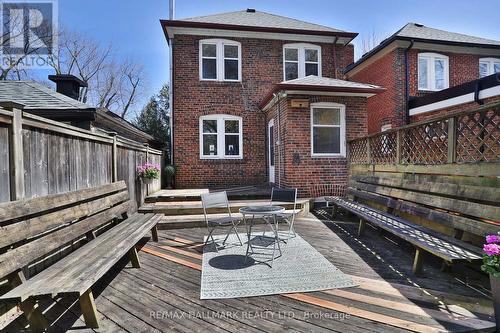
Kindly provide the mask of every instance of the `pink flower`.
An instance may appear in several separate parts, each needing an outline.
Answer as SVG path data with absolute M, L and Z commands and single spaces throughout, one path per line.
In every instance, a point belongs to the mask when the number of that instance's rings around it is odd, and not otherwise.
M 483 251 L 490 256 L 493 255 L 500 255 L 500 245 L 496 244 L 485 244 L 483 247 Z
M 496 235 L 487 235 L 486 237 L 486 241 L 488 244 L 495 243 L 500 243 L 500 237 Z

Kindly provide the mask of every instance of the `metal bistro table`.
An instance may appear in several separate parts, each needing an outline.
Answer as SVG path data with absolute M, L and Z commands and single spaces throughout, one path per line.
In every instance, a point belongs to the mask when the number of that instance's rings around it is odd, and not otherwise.
M 280 206 L 264 205 L 259 206 L 248 206 L 240 208 L 240 212 L 243 216 L 243 221 L 247 230 L 247 248 L 245 258 L 246 261 L 249 255 L 256 253 L 253 249 L 267 249 L 267 246 L 260 246 L 251 244 L 252 228 L 255 222 L 255 217 L 261 217 L 270 228 L 274 235 L 274 237 L 265 236 L 265 230 L 261 238 L 273 239 L 273 254 L 270 266 L 271 268 L 275 258 L 275 252 L 277 247 L 281 256 L 281 252 L 280 241 L 278 233 L 278 224 L 276 216 L 284 212 L 285 208 Z M 247 216 L 251 216 L 248 225 L 247 222 Z

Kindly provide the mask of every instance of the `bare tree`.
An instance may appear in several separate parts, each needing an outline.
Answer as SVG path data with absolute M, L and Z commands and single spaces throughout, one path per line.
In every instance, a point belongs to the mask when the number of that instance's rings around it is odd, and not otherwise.
M 380 44 L 384 39 L 383 35 L 379 33 L 378 33 L 373 29 L 369 35 L 363 35 L 358 43 L 359 50 L 360 50 L 362 55 L 368 52 Z
M 100 107 L 108 108 L 125 118 L 138 99 L 142 94 L 144 86 L 144 73 L 142 67 L 131 60 L 120 61 L 115 57 L 111 45 L 103 46 L 96 41 L 82 36 L 76 33 L 64 32 L 60 38 L 59 52 L 52 58 L 51 65 L 58 74 L 73 74 L 89 85 L 83 89 L 81 95 L 81 101 Z

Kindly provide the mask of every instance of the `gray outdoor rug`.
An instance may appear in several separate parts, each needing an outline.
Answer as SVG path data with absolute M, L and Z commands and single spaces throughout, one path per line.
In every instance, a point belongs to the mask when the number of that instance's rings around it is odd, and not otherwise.
M 246 234 L 239 233 L 240 237 L 244 245 L 240 246 L 234 233 L 229 238 L 225 248 L 220 248 L 218 253 L 212 245 L 205 247 L 203 255 L 200 299 L 216 299 L 246 297 L 287 293 L 315 291 L 356 286 L 352 279 L 344 274 L 332 264 L 308 243 L 298 235 L 287 240 L 287 244 L 281 243 L 282 256 L 276 257 L 271 267 L 263 262 L 270 263 L 272 256 L 272 244 L 263 250 L 255 250 L 261 254 L 254 254 L 245 262 L 246 245 L 247 239 Z M 262 246 L 267 246 L 271 242 L 265 237 L 253 237 L 252 244 Z M 224 236 L 213 236 L 222 243 Z

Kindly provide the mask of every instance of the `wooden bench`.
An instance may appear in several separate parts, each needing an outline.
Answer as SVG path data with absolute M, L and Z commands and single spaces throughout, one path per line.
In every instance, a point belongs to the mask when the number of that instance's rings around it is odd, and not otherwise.
M 500 232 L 500 224 L 498 220 L 500 216 L 500 188 L 496 180 L 486 181 L 480 187 L 457 181 L 453 182 L 453 177 L 420 175 L 378 176 L 361 175 L 353 177 L 346 193 L 354 199 L 334 197 L 327 198 L 327 202 L 334 204 L 333 217 L 340 207 L 360 217 L 358 233 L 361 237 L 367 223 L 374 225 L 414 245 L 416 250 L 413 266 L 414 274 L 421 273 L 424 253 L 430 253 L 443 259 L 443 268 L 449 268 L 454 262 L 482 260 L 481 249 L 462 240 L 464 232 L 480 236 Z M 397 215 L 403 213 L 409 214 L 423 221 L 434 223 L 434 225 L 455 232 L 453 237 L 408 220 Z M 386 211 L 373 208 L 365 203 L 376 204 L 380 207 L 386 207 Z
M 98 328 L 98 319 L 91 288 L 106 272 L 125 255 L 129 256 L 132 266 L 138 268 L 140 265 L 135 246 L 137 242 L 151 230 L 153 238 L 157 242 L 156 225 L 159 217 L 152 214 L 134 214 L 129 217 L 128 213 L 132 207 L 125 182 L 121 181 L 110 184 L 66 193 L 4 203 L 0 203 L 0 276 L 10 284 L 11 289 L 0 297 L 0 301 L 18 304 L 29 322 L 31 331 L 42 331 L 49 323 L 42 315 L 36 301 L 42 297 L 50 297 L 60 294 L 77 294 L 86 325 L 92 328 Z M 46 268 L 39 267 L 42 260 L 55 262 Z M 71 252 L 74 247 L 78 247 L 75 251 Z M 39 273 L 33 274 L 41 269 Z

